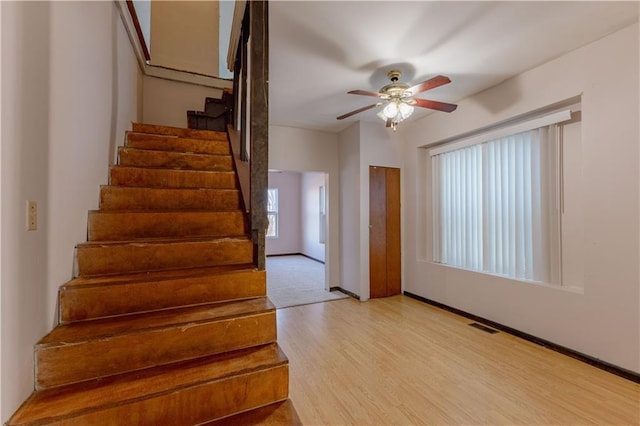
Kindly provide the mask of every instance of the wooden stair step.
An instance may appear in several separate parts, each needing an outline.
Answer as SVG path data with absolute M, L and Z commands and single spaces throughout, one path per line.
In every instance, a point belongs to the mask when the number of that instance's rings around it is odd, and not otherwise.
M 99 320 L 80 322 L 58 326 L 36 344 L 35 350 L 36 368 L 36 389 L 44 389 L 123 373 L 274 342 L 276 338 L 275 308 L 266 297 L 253 299 L 152 312 Z
M 233 171 L 233 164 L 232 157 L 228 155 L 195 154 L 191 153 L 151 150 L 123 147 L 119 147 L 119 165 L 126 166 L 156 168 L 163 168 L 189 170 L 220 171 Z
M 225 418 L 205 423 L 200 426 L 235 426 L 240 425 L 247 426 L 252 425 L 275 426 L 301 426 L 302 423 L 290 399 L 277 402 L 245 412 L 241 413 Z
M 248 410 L 288 398 L 288 361 L 275 343 L 194 360 L 168 366 L 164 366 L 99 380 L 35 392 L 31 396 L 7 423 L 7 425 L 84 424 L 193 425 L 224 417 L 239 411 Z
M 201 130 L 158 125 L 142 123 L 132 123 L 132 131 L 138 133 L 144 133 L 179 137 L 218 140 L 227 140 L 227 136 L 226 132 L 222 132 L 205 130 Z
M 236 189 L 236 177 L 234 172 L 228 171 L 205 171 L 177 170 L 119 166 L 112 166 L 110 169 L 110 184 L 114 186 L 147 187 L 182 188 L 205 188 L 228 189 Z
M 238 210 L 241 206 L 241 192 L 237 189 L 211 189 L 203 188 L 191 189 L 127 187 L 111 186 L 102 186 L 100 193 L 100 207 L 101 211 L 118 210 L 193 210 L 197 209 L 208 210 Z
M 157 150 L 169 152 L 177 152 L 198 154 L 211 155 L 231 155 L 230 146 L 225 134 L 224 139 L 207 139 L 187 138 L 152 134 L 134 133 L 127 133 L 126 148 L 133 148 L 143 150 Z
M 65 323 L 176 307 L 246 299 L 266 296 L 266 271 L 259 271 L 252 265 L 226 265 L 217 267 L 151 272 L 91 278 L 77 278 L 61 286 L 59 293 L 59 315 L 61 323 Z
M 90 211 L 88 217 L 88 241 L 125 241 L 142 238 L 154 238 L 201 237 L 208 236 L 213 237 L 246 235 L 247 226 L 245 214 L 239 211 L 231 212 L 201 211 Z
M 247 219 L 226 133 L 135 123 L 126 136 L 126 146 L 119 148 L 119 164 L 110 167 L 109 185 L 100 188 L 100 211 L 89 211 L 88 242 L 76 246 L 76 277 L 59 289 L 59 325 L 35 345 L 35 391 L 9 420 L 7 425 L 84 424 L 194 425 L 205 424 L 301 424 L 288 398 L 288 361 L 277 345 L 276 310 L 266 296 L 266 271 L 260 271 L 253 265 L 254 245 L 249 236 Z
M 245 264 L 253 261 L 253 245 L 250 239 L 243 237 L 230 238 L 175 240 L 159 240 L 116 242 L 91 242 L 79 244 L 76 249 L 78 276 L 90 276 L 116 274 L 123 274 L 136 272 L 191 268 L 235 264 Z

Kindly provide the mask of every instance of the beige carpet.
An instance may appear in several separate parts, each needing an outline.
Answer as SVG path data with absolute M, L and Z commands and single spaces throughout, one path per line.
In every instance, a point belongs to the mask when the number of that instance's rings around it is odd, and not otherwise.
M 266 261 L 267 279 L 267 295 L 277 309 L 288 307 L 341 299 L 349 296 L 339 291 L 328 292 L 324 288 L 324 281 L 325 275 L 324 264 L 299 255 L 279 256 L 267 257 Z

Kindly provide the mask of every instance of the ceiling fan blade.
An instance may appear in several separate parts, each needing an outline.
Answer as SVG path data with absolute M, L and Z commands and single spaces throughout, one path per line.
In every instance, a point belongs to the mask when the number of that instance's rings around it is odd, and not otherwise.
M 406 90 L 413 95 L 438 87 L 442 85 L 450 83 L 452 81 L 448 77 L 440 75 L 437 76 L 420 83 L 413 86 Z
M 457 104 L 453 104 L 436 101 L 424 99 L 414 98 L 413 101 L 415 101 L 414 105 L 419 107 L 432 109 L 445 112 L 451 112 L 457 109 Z
M 353 91 L 349 91 L 348 94 L 354 94 L 368 96 L 376 97 L 380 97 L 383 95 L 377 92 L 374 92 L 362 90 L 351 90 Z
M 337 117 L 337 120 L 341 120 L 370 109 L 380 105 L 382 103 L 376 103 L 358 109 Z

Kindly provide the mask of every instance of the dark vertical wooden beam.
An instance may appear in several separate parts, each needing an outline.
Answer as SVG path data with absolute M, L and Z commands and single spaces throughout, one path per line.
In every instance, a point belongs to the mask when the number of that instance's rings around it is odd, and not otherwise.
M 248 61 L 248 43 L 250 27 L 249 22 L 250 17 L 249 12 L 249 6 L 245 10 L 245 14 L 243 21 L 241 36 L 241 49 L 240 53 L 241 61 L 241 95 L 240 106 L 241 112 L 240 116 L 241 150 L 240 157 L 242 161 L 249 161 L 246 144 L 246 135 L 248 134 L 249 128 L 247 121 L 248 114 L 247 107 L 247 100 L 250 96 L 247 92 L 248 87 L 247 80 L 249 78 Z
M 241 68 L 241 90 L 242 96 L 240 102 L 240 132 L 242 136 L 241 141 L 241 161 L 248 161 L 246 142 L 246 136 L 249 129 L 247 121 L 248 120 L 247 101 L 249 95 L 247 93 L 248 86 L 247 81 L 248 77 L 247 56 L 248 50 L 246 41 L 242 43 L 241 59 L 242 57 Z
M 236 57 L 234 65 L 233 95 L 233 109 L 231 118 L 230 122 L 235 130 L 239 130 L 239 123 L 238 112 L 240 112 L 240 91 L 241 69 L 241 54 L 240 56 L 241 48 L 241 40 L 236 48 Z
M 251 213 L 252 237 L 254 244 L 254 259 L 259 270 L 264 270 L 266 266 L 265 249 L 265 236 L 268 225 L 267 214 L 268 158 L 268 132 L 269 128 L 268 101 L 269 54 L 268 45 L 268 1 L 252 1 L 248 3 L 250 17 L 249 21 L 251 38 L 250 59 L 250 70 L 249 74 L 251 78 L 250 93 L 250 150 L 251 184 Z

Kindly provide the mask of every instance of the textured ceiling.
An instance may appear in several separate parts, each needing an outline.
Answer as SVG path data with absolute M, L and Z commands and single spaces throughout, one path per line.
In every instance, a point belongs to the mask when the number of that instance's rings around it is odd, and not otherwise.
M 511 77 L 638 21 L 638 2 L 552 2 L 534 1 L 530 2 L 382 1 L 271 1 L 270 6 L 270 124 L 336 132 L 340 131 L 359 120 L 380 121 L 375 115 L 377 108 L 340 121 L 334 117 L 375 102 L 374 98 L 347 94 L 348 90 L 359 89 L 376 91 L 389 82 L 385 74 L 392 69 L 400 69 L 403 74 L 401 82 L 416 83 L 440 74 L 450 77 L 453 83 L 422 93 L 419 97 L 454 103 L 464 98 L 493 86 Z M 417 109 L 410 121 L 428 114 L 429 110 Z

